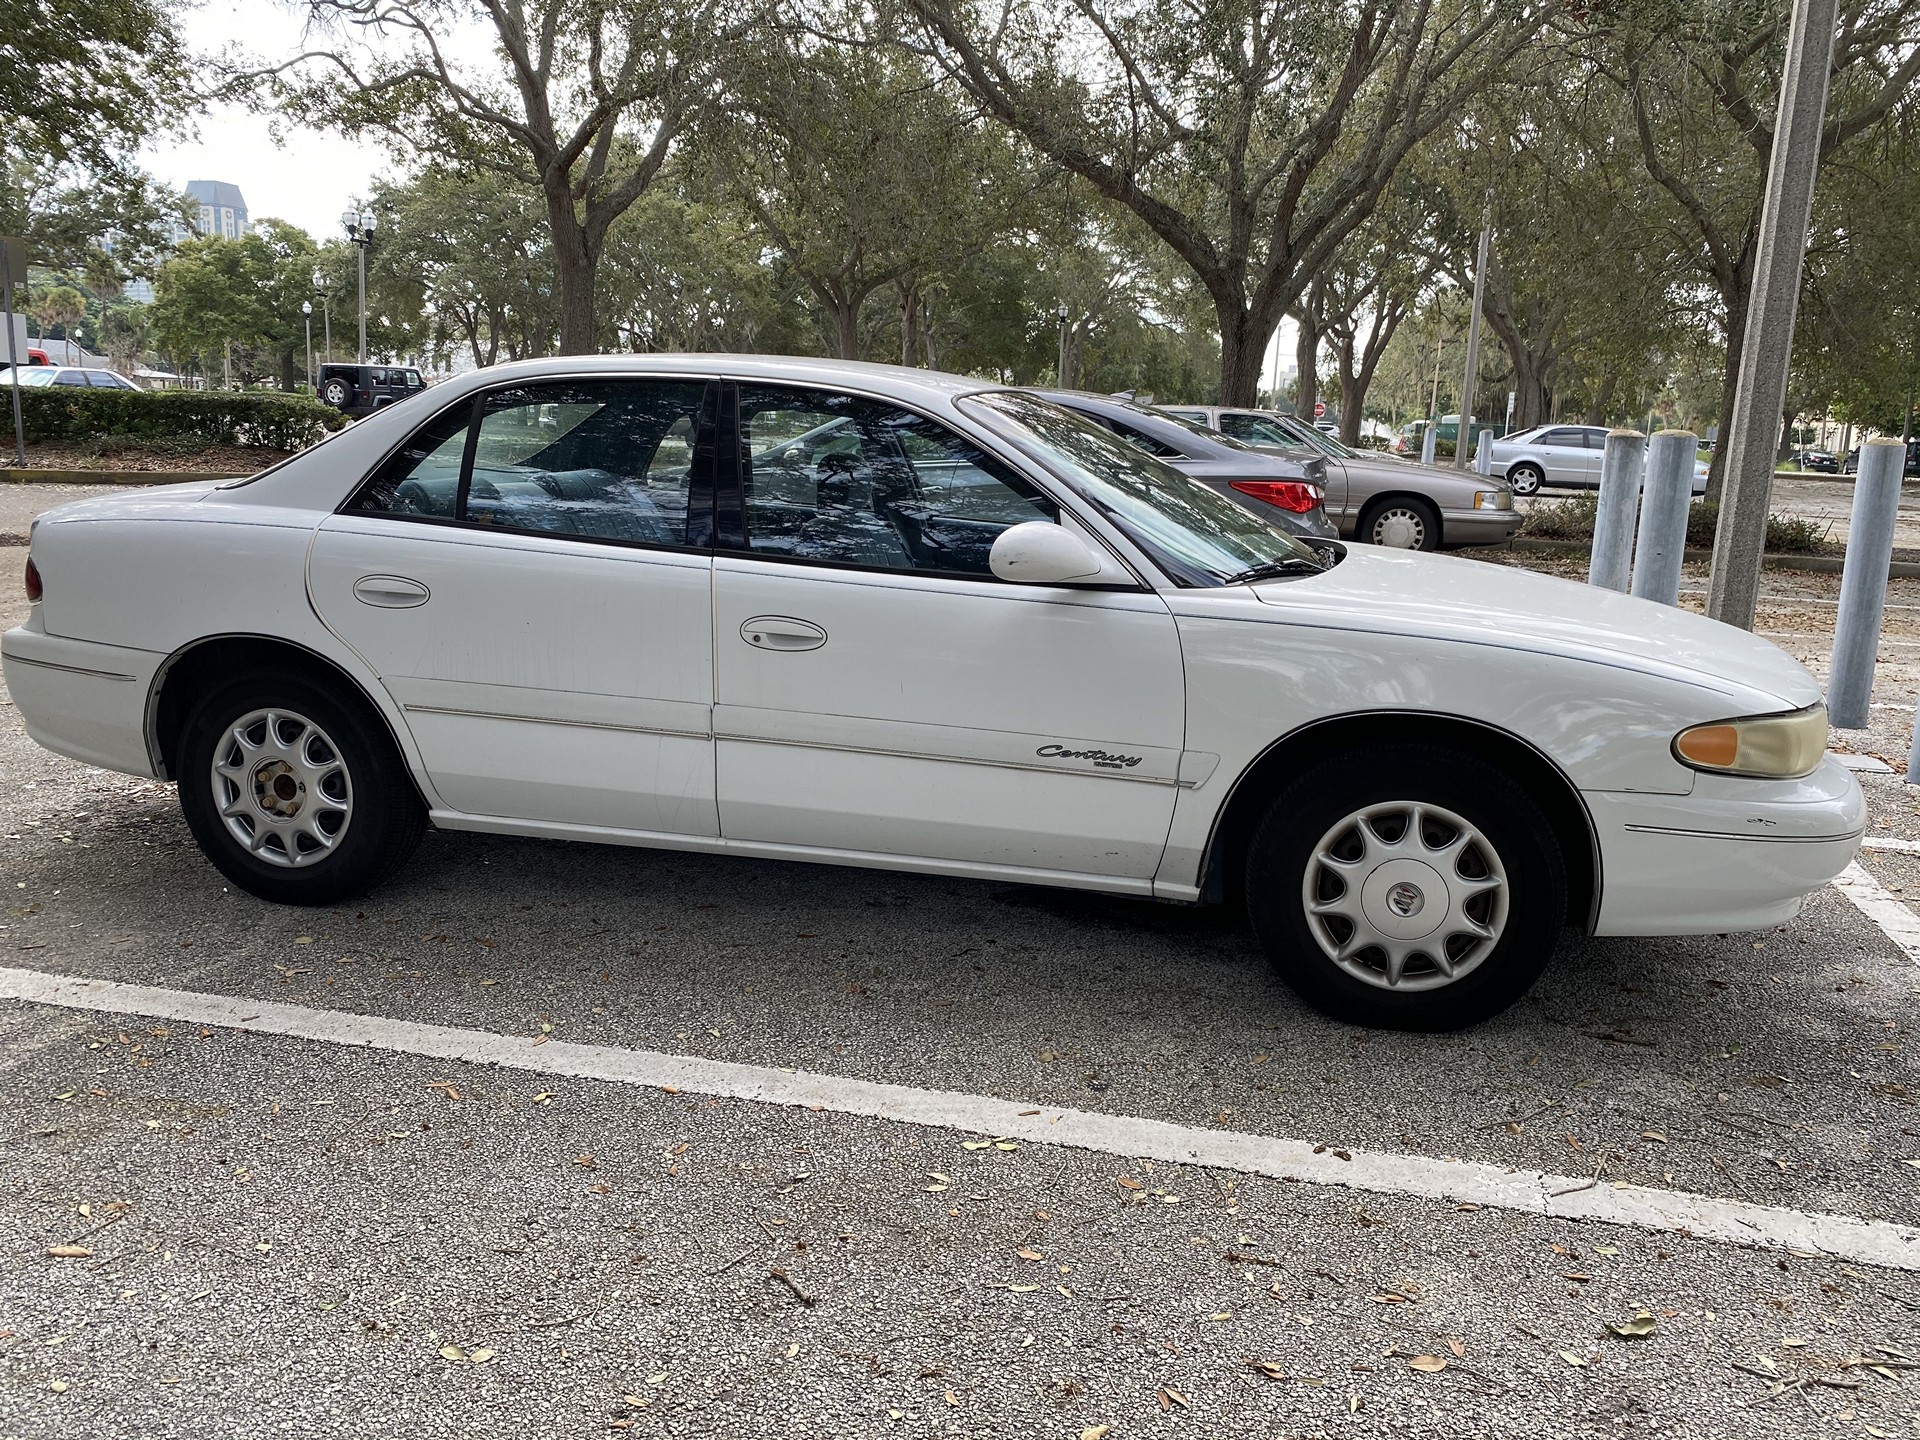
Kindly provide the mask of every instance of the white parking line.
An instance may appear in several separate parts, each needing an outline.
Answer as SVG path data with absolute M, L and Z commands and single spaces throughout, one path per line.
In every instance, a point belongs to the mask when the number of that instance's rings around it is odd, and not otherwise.
M 1033 1106 L 1025 1102 L 656 1052 L 521 1037 L 255 1000 L 0 967 L 0 999 L 170 1020 L 540 1073 L 852 1115 L 1098 1152 L 1390 1194 L 1503 1208 L 1560 1219 L 1598 1221 L 1920 1272 L 1920 1230 L 1887 1222 L 1716 1199 L 1667 1190 L 1451 1159 L 1364 1150 L 1096 1112 Z
M 1831 883 L 1869 918 L 1913 962 L 1920 963 L 1920 916 L 1879 884 L 1855 860 Z
M 1920 853 L 1920 840 L 1905 839 L 1896 837 L 1876 837 L 1868 836 L 1861 841 L 1861 848 L 1865 850 L 1886 851 L 1905 853 Z

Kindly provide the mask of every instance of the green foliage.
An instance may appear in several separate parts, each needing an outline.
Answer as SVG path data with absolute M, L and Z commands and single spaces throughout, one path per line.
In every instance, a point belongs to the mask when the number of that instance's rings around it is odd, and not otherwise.
M 20 391 L 27 440 L 32 443 L 97 443 L 103 435 L 143 444 L 207 446 L 234 445 L 290 450 L 304 447 L 345 426 L 348 417 L 310 397 L 262 393 L 181 390 L 157 392 L 47 386 Z
M 1525 538 L 1586 543 L 1592 540 L 1597 512 L 1598 492 L 1587 492 L 1568 497 L 1534 502 L 1527 512 L 1520 532 Z M 1804 517 L 1771 514 L 1768 519 L 1766 552 L 1801 555 L 1843 555 L 1844 548 L 1831 540 L 1829 528 Z M 1686 545 L 1695 549 L 1711 549 L 1719 515 L 1718 504 L 1698 499 L 1689 508 Z
M 189 90 L 171 2 L 159 0 L 0 0 L 0 36 L 4 36 L 4 63 L 0 63 L 0 115 L 8 116 L 0 148 L 11 155 L 24 154 L 58 165 L 75 159 L 96 167 L 112 166 Z

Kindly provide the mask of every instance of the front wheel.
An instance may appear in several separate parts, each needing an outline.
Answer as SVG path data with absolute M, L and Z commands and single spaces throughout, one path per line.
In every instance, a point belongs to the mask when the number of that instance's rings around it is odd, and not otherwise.
M 1313 1007 L 1348 1023 L 1414 1031 L 1452 1030 L 1478 1023 L 1504 1010 L 1531 987 L 1550 959 L 1566 918 L 1566 870 L 1551 826 L 1528 792 L 1502 771 L 1472 756 L 1437 747 L 1393 744 L 1334 756 L 1303 773 L 1274 800 L 1249 852 L 1246 887 L 1252 925 L 1282 979 Z
M 1370 509 L 1360 524 L 1357 538 L 1369 543 L 1386 547 L 1426 551 L 1438 550 L 1441 540 L 1441 520 L 1433 506 L 1420 499 L 1409 497 L 1386 501 Z
M 201 850 L 228 879 L 255 896 L 281 903 L 324 906 L 352 897 L 376 886 L 404 861 L 424 833 L 425 813 L 400 757 L 376 714 L 362 703 L 344 703 L 302 673 L 271 669 L 232 681 L 203 699 L 188 716 L 175 766 L 183 813 Z

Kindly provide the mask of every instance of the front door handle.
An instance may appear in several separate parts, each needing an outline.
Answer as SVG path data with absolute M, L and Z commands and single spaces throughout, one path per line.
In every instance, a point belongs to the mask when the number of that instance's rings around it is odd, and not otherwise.
M 370 575 L 358 579 L 352 587 L 355 597 L 364 603 L 381 608 L 409 608 L 425 604 L 431 596 L 427 585 L 408 578 L 386 575 Z
M 806 651 L 820 648 L 827 642 L 828 636 L 824 629 L 810 622 L 792 617 L 766 615 L 751 618 L 744 622 L 740 631 L 743 641 L 756 648 L 783 651 Z

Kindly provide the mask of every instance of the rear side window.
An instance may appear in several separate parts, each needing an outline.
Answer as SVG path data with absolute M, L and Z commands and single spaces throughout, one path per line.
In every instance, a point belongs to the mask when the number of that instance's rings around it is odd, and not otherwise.
M 696 381 L 596 381 L 525 385 L 487 393 L 476 402 L 444 413 L 408 439 L 344 508 L 353 513 L 425 518 L 512 531 L 656 545 L 685 545 L 693 445 L 705 385 Z
M 1569 448 L 1586 448 L 1584 433 L 1578 429 L 1562 428 L 1548 431 L 1535 442 L 1542 445 Z

